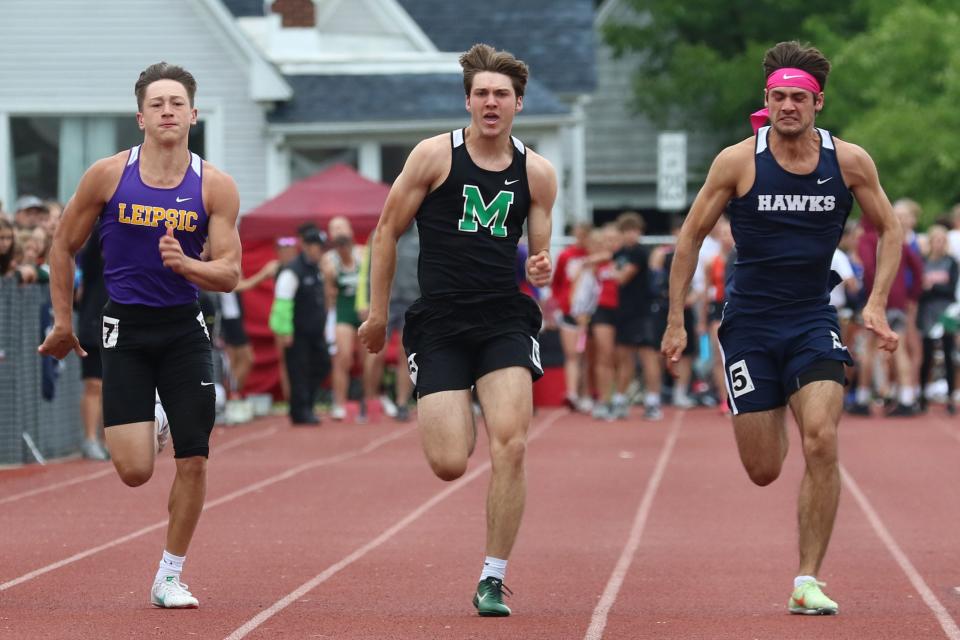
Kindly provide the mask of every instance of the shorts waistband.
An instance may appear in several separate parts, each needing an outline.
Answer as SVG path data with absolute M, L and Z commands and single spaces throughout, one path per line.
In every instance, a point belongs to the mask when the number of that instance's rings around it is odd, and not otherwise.
M 195 319 L 201 311 L 199 302 L 163 307 L 155 307 L 138 304 L 122 304 L 109 299 L 103 310 L 104 314 L 126 320 L 144 324 L 159 324 L 186 319 Z

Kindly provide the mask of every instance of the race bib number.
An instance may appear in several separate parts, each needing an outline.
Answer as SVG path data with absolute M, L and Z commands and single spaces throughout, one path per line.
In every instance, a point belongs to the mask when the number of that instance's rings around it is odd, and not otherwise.
M 112 348 L 116 347 L 118 340 L 119 319 L 106 316 L 102 316 L 102 342 L 103 348 Z
M 730 378 L 732 395 L 736 398 L 753 391 L 755 388 L 744 359 L 732 364 L 728 368 Z

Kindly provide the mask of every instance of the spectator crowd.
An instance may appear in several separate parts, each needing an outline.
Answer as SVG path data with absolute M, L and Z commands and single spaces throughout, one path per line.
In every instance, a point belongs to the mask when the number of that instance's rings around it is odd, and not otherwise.
M 544 312 L 544 331 L 556 331 L 562 355 L 563 401 L 568 408 L 604 422 L 628 418 L 630 405 L 641 405 L 644 420 L 660 420 L 664 403 L 682 409 L 705 405 L 727 414 L 725 373 L 716 335 L 723 318 L 724 286 L 736 264 L 736 248 L 729 224 L 723 218 L 704 242 L 684 314 L 689 343 L 674 377 L 667 375 L 658 349 L 666 323 L 672 244 L 662 238 L 646 239 L 644 217 L 629 211 L 598 228 L 581 222 L 568 230 L 569 245 L 555 253 L 552 285 L 539 291 L 523 281 L 523 242 L 518 257 L 518 286 L 538 301 Z M 356 243 L 349 219 L 336 216 L 324 230 L 310 222 L 298 228 L 298 236 L 277 238 L 277 257 L 241 283 L 234 294 L 203 295 L 204 309 L 223 363 L 221 380 L 227 403 L 242 398 L 255 355 L 244 330 L 242 292 L 272 278 L 274 296 L 268 325 L 276 340 L 283 398 L 288 401 L 291 424 L 314 425 L 321 421 L 315 410 L 321 385 L 330 387 L 328 418 L 366 422 L 372 408 L 399 421 L 408 420 L 414 399 L 400 337 L 406 308 L 420 295 L 417 285 L 418 234 L 414 225 L 400 240 L 388 325 L 388 357 L 361 353 L 355 330 L 366 317 L 369 294 L 369 250 Z M 960 318 L 960 204 L 922 231 L 917 228 L 922 209 L 914 200 L 901 199 L 893 205 L 904 232 L 903 258 L 889 297 L 887 316 L 891 327 L 900 335 L 900 347 L 892 356 L 878 351 L 870 332 L 863 330 L 859 312 L 872 287 L 876 262 L 877 233 L 867 223 L 849 220 L 831 265 L 840 283 L 831 292 L 830 301 L 838 310 L 843 335 L 836 337 L 853 353 L 856 365 L 849 370 L 846 410 L 855 415 L 917 416 L 937 405 L 952 416 L 960 399 L 956 381 L 956 343 Z M 62 211 L 61 204 L 25 194 L 16 201 L 10 214 L 0 209 L 0 276 L 24 286 L 48 282 L 48 251 Z M 97 352 L 99 310 L 105 302 L 98 257 L 99 245 L 95 235 L 78 257 L 77 294 L 79 334 L 88 352 Z M 99 366 L 84 362 L 83 454 L 90 459 L 109 459 L 99 439 Z M 349 399 L 356 399 L 356 410 L 347 411 Z M 678 217 L 671 232 L 675 235 L 682 221 Z

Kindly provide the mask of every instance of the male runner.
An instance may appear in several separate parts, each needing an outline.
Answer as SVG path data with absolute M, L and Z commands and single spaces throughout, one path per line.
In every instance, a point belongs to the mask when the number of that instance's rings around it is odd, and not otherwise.
M 799 426 L 806 468 L 799 495 L 799 570 L 788 606 L 793 614 L 836 614 L 839 606 L 822 592 L 817 577 L 832 532 L 840 491 L 836 428 L 842 411 L 844 366 L 853 362 L 841 341 L 836 311 L 829 303 L 829 292 L 837 280 L 829 266 L 854 198 L 881 234 L 876 283 L 863 311 L 864 325 L 877 335 L 880 347 L 893 352 L 898 340 L 886 322 L 885 303 L 900 258 L 901 233 L 870 156 L 860 147 L 834 138 L 828 131 L 814 127 L 815 114 L 821 110 L 830 63 L 817 49 L 786 41 L 765 52 L 764 66 L 767 77 L 765 98 L 770 125 L 759 128 L 756 134 L 718 154 L 679 234 L 670 279 L 670 309 L 661 349 L 671 367 L 679 360 L 687 339 L 683 321 L 684 301 L 695 269 L 699 246 L 726 208 L 736 244 L 737 258 L 719 332 L 735 436 L 742 462 L 751 480 L 762 487 L 778 478 L 788 446 L 784 406 L 788 404 Z
M 161 62 L 144 69 L 135 85 L 139 126 L 144 132 L 144 144 L 96 162 L 84 174 L 58 228 L 50 256 L 55 326 L 38 350 L 61 359 L 72 351 L 85 356 L 71 325 L 74 258 L 99 217 L 105 281 L 109 299 L 102 316 L 101 337 L 105 439 L 122 482 L 133 487 L 144 484 L 152 475 L 158 444 L 166 438 L 165 421 L 154 418 L 155 389 L 166 409 L 175 450 L 176 474 L 171 490 L 165 550 L 151 592 L 152 605 L 167 608 L 194 608 L 200 603 L 179 580 L 188 547 L 204 505 L 209 436 L 216 416 L 211 344 L 198 302 L 198 290 L 230 292 L 239 281 L 241 249 L 236 224 L 240 200 L 233 179 L 188 150 L 188 132 L 198 119 L 194 101 L 197 81 L 183 68 Z M 198 258 L 209 235 L 210 259 L 205 262 Z
M 359 330 L 360 339 L 372 354 L 383 348 L 396 255 L 396 242 L 415 216 L 420 236 L 419 282 L 422 296 L 407 312 L 403 340 L 418 397 L 418 420 L 424 452 L 436 476 L 449 481 L 462 476 L 475 443 L 476 433 L 471 403 L 471 387 L 476 386 L 490 444 L 492 474 L 487 503 L 486 559 L 473 602 L 481 616 L 507 616 L 512 612 L 502 601 L 504 572 L 518 531 L 525 500 L 524 462 L 527 432 L 532 414 L 532 381 L 542 376 L 537 336 L 542 318 L 535 301 L 519 292 L 514 270 L 518 243 L 526 220 L 529 242 L 526 276 L 533 286 L 547 286 L 552 271 L 549 250 L 552 210 L 557 188 L 555 171 L 550 163 L 510 135 L 515 115 L 521 111 L 528 68 L 510 54 L 479 43 L 461 56 L 470 126 L 421 141 L 413 150 L 389 194 L 373 240 L 370 314 Z

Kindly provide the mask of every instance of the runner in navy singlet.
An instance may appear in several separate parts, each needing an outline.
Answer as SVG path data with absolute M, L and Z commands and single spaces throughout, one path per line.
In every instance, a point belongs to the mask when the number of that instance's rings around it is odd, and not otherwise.
M 135 84 L 139 124 L 145 135 L 143 144 L 94 163 L 83 177 L 66 208 L 51 250 L 51 293 L 55 315 L 55 327 L 38 350 L 61 359 L 72 351 L 85 356 L 71 325 L 74 257 L 99 217 L 105 281 L 109 300 L 102 313 L 101 336 L 105 438 L 119 475 L 128 486 L 141 486 L 153 475 L 155 455 L 172 434 L 177 473 L 171 488 L 166 546 L 151 591 L 151 604 L 165 608 L 193 608 L 199 602 L 179 580 L 185 555 L 203 507 L 210 433 L 213 427 L 215 397 L 210 339 L 198 302 L 198 289 L 228 292 L 239 282 L 241 249 L 236 225 L 240 200 L 233 179 L 188 150 L 188 134 L 198 115 L 193 103 L 197 81 L 182 67 L 160 63 L 147 67 Z M 201 261 L 200 255 L 206 239 L 210 248 L 209 261 Z
M 900 259 L 901 232 L 870 157 L 864 150 L 814 126 L 815 114 L 821 110 L 830 63 L 817 49 L 787 41 L 767 50 L 764 61 L 767 109 L 754 115 L 757 120 L 770 121 L 751 137 L 722 151 L 716 158 L 679 234 L 670 280 L 670 312 L 661 347 L 669 366 L 678 361 L 687 339 L 683 324 L 683 305 L 696 264 L 699 246 L 725 210 L 729 213 L 737 256 L 718 333 L 735 434 L 742 464 L 755 484 L 768 485 L 779 476 L 788 445 L 785 416 L 788 404 L 799 426 L 806 468 L 799 499 L 799 570 L 788 606 L 793 614 L 834 614 L 838 605 L 823 594 L 816 579 L 832 532 L 840 491 L 836 428 L 842 411 L 844 364 L 853 362 L 841 341 L 836 311 L 829 303 L 829 292 L 837 280 L 829 266 L 854 198 L 881 234 L 876 284 L 863 312 L 864 324 L 877 335 L 880 347 L 893 352 L 898 339 L 888 326 L 885 314 L 886 299 Z
M 533 287 L 547 286 L 552 271 L 549 250 L 552 210 L 557 188 L 556 174 L 550 163 L 510 135 L 514 118 L 521 109 L 528 71 L 524 62 L 486 45 L 476 45 L 461 57 L 470 126 L 421 141 L 414 149 L 389 194 L 373 240 L 370 313 L 358 332 L 371 354 L 383 349 L 398 239 L 416 216 L 420 239 L 419 277 L 421 296 L 407 311 L 403 340 L 418 398 L 418 419 L 424 451 L 435 474 L 446 481 L 462 476 L 477 438 L 470 396 L 474 384 L 483 410 L 493 464 L 488 499 L 486 559 L 473 604 L 481 616 L 507 616 L 511 611 L 502 601 L 502 583 L 507 561 L 519 528 L 525 497 L 524 461 L 526 436 L 532 413 L 532 382 L 542 375 L 537 337 L 542 320 L 536 303 L 519 291 L 515 274 L 518 242 L 526 219 L 529 243 L 526 274 Z

